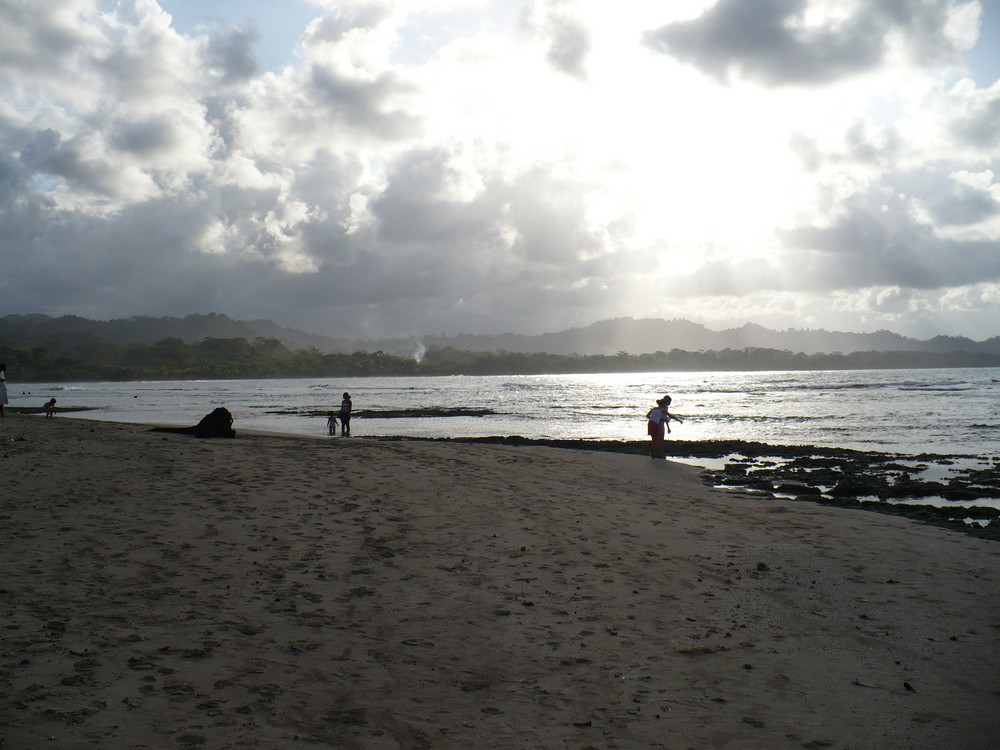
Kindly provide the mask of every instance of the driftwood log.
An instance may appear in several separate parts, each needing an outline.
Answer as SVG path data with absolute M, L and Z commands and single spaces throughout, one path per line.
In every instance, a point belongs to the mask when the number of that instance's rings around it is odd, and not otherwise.
M 196 425 L 189 427 L 154 427 L 152 431 L 194 435 L 199 438 L 218 437 L 233 438 L 236 433 L 232 427 L 233 417 L 230 411 L 223 407 L 218 407 L 208 414 Z

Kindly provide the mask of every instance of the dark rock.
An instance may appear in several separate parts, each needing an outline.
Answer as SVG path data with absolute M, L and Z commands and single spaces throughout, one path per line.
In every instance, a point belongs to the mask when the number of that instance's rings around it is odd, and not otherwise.
M 773 489 L 777 492 L 785 493 L 797 496 L 817 496 L 822 494 L 819 488 L 810 486 L 796 481 L 785 481 L 777 484 Z
M 870 482 L 861 481 L 856 479 L 847 479 L 837 483 L 829 490 L 828 494 L 833 497 L 846 498 L 856 498 L 876 494 L 876 490 Z
M 151 431 L 193 435 L 200 438 L 221 437 L 231 438 L 235 436 L 235 431 L 232 427 L 233 419 L 231 412 L 223 407 L 218 407 L 203 418 L 198 424 L 191 427 L 163 427 L 153 428 Z
M 951 501 L 962 501 L 975 500 L 982 497 L 982 493 L 967 487 L 949 485 L 940 492 L 940 496 Z

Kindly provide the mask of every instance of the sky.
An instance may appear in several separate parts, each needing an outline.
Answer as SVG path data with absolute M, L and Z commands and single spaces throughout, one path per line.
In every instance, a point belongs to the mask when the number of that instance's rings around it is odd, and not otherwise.
M 242 319 L 266 319 L 325 335 L 374 338 L 438 334 L 554 331 L 616 317 L 686 318 L 718 330 L 753 322 L 767 327 L 867 332 L 884 329 L 922 338 L 942 334 L 984 339 L 1000 333 L 1000 0 L 449 0 L 0 0 L 0 314 L 39 313 L 103 319 L 216 312 Z

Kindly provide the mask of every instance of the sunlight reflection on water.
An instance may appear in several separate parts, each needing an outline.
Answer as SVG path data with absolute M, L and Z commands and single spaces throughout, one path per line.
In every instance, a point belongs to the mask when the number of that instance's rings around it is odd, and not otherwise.
M 673 440 L 735 439 L 780 444 L 806 444 L 908 453 L 994 453 L 1000 412 L 1000 368 L 977 369 L 734 373 L 662 373 L 467 377 L 308 379 L 110 383 L 32 384 L 23 388 L 31 395 L 20 395 L 11 383 L 12 405 L 39 405 L 54 395 L 61 406 L 97 407 L 77 416 L 113 421 L 181 425 L 193 424 L 217 405 L 233 411 L 236 428 L 321 436 L 326 434 L 325 417 L 307 415 L 338 408 L 342 391 L 349 391 L 359 415 L 352 425 L 355 436 L 467 437 L 507 435 L 541 438 L 645 440 L 645 413 L 662 394 L 673 395 L 672 411 L 686 420 L 673 426 Z M 481 408 L 495 413 L 480 417 L 363 418 L 364 410 L 432 409 Z

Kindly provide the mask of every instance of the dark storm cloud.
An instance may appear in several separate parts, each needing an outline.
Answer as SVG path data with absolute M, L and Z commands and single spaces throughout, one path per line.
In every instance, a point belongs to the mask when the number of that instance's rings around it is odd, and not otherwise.
M 420 127 L 420 120 L 393 104 L 397 96 L 413 93 L 414 87 L 393 72 L 385 72 L 372 81 L 363 80 L 346 76 L 324 65 L 314 64 L 311 69 L 310 90 L 315 101 L 323 106 L 333 121 L 383 138 L 394 139 L 416 134 Z
M 117 149 L 141 156 L 148 156 L 172 147 L 177 144 L 181 137 L 175 125 L 165 116 L 155 116 L 142 120 L 120 121 L 111 126 L 108 142 Z
M 935 222 L 945 226 L 957 226 L 977 224 L 1000 214 L 1000 203 L 986 190 L 968 185 L 956 184 L 948 190 L 929 197 L 926 204 L 932 218 Z
M 179 310 L 223 310 L 240 317 L 270 317 L 312 329 L 322 320 L 324 329 L 383 335 L 386 331 L 419 334 L 430 325 L 452 330 L 457 319 L 472 329 L 494 328 L 502 318 L 505 327 L 530 328 L 540 314 L 553 322 L 603 300 L 602 293 L 580 285 L 586 275 L 611 277 L 604 259 L 579 257 L 600 244 L 582 225 L 582 201 L 575 188 L 540 172 L 511 181 L 494 180 L 472 199 L 460 200 L 451 195 L 455 173 L 450 165 L 455 155 L 444 149 L 405 152 L 389 169 L 387 188 L 371 198 L 372 223 L 350 233 L 345 228 L 353 166 L 329 155 L 301 173 L 285 196 L 279 189 L 195 184 L 190 197 L 162 198 L 135 204 L 109 216 L 95 217 L 20 200 L 8 203 L 0 217 L 0 242 L 23 249 L 6 265 L 3 297 L 4 309 L 67 312 L 105 318 L 139 311 L 148 314 L 172 314 Z M 326 214 L 294 225 L 310 255 L 322 263 L 316 272 L 292 273 L 281 266 L 282 237 L 266 225 L 265 218 L 281 212 L 284 199 L 304 196 L 325 202 Z M 235 245 L 225 252 L 207 253 L 195 249 L 203 232 L 219 219 L 235 231 Z M 22 199 L 27 193 L 22 163 L 7 161 L 7 181 Z M 325 197 L 312 194 L 310 189 L 339 171 L 343 181 L 328 180 Z
M 156 261 L 167 258 L 165 254 L 146 252 L 153 246 L 164 250 L 172 233 L 159 217 L 148 214 L 142 228 L 142 234 L 127 238 L 123 231 L 136 228 L 124 215 L 110 222 L 76 213 L 52 209 L 36 211 L 21 202 L 4 210 L 1 223 L 20 228 L 16 241 L 19 252 L 6 259 L 9 277 L 17 281 L 3 289 L 12 310 L 71 310 L 77 308 L 94 310 L 103 305 L 110 309 L 116 305 L 115 298 L 128 305 L 140 302 L 136 297 L 155 298 L 156 279 L 176 279 L 174 267 L 166 275 Z M 144 283 L 136 285 L 140 275 Z
M 55 68 L 61 68 L 81 45 L 82 39 L 78 29 L 65 22 L 65 15 L 41 12 L 29 2 L 0 2 L 0 74 L 6 67 L 16 68 L 21 75 L 48 74 Z M 40 48 L 46 52 L 46 58 L 40 58 L 37 53 Z M 51 6 L 66 5 L 54 0 Z
M 30 171 L 42 171 L 55 172 L 54 164 L 58 159 L 58 154 L 61 142 L 61 135 L 53 129 L 45 129 L 36 133 L 34 138 L 24 146 L 20 153 L 20 159 L 23 165 Z
M 951 0 L 929 0 L 925 2 L 890 0 L 860 4 L 846 21 L 821 27 L 804 27 L 799 23 L 811 0 L 721 0 L 696 19 L 668 24 L 647 33 L 643 38 L 646 44 L 723 81 L 743 77 L 768 85 L 804 84 L 825 84 L 876 68 L 885 59 L 890 35 L 897 32 L 903 36 L 908 52 L 925 64 L 951 60 L 957 52 L 944 32 Z
M 92 153 L 78 140 L 63 141 L 59 133 L 50 128 L 36 133 L 34 138 L 24 146 L 20 154 L 20 160 L 30 173 L 61 177 L 71 184 L 98 194 L 109 195 L 116 193 L 119 188 L 119 176 L 115 168 Z
M 137 100 L 171 93 L 184 85 L 189 86 L 201 83 L 200 79 L 184 81 L 176 77 L 183 75 L 183 71 L 172 69 L 161 54 L 157 54 L 156 48 L 164 46 L 164 40 L 153 34 L 146 34 L 147 39 L 129 39 L 114 47 L 106 54 L 95 60 L 94 68 L 113 97 L 122 101 Z
M 894 189 L 911 196 L 924 208 L 934 224 L 941 227 L 963 227 L 979 224 L 1000 215 L 1000 204 L 985 183 L 984 175 L 956 177 L 952 172 L 958 169 L 958 165 L 942 165 L 905 172 L 895 175 L 886 183 Z
M 0 151 L 0 207 L 5 207 L 13 203 L 15 199 L 21 197 L 25 191 L 25 185 L 26 171 L 23 164 L 7 157 L 4 153 Z M 4 230 L 0 226 L 0 234 Z
M 255 48 L 259 40 L 259 34 L 255 26 L 249 25 L 245 27 L 235 27 L 231 29 L 218 31 L 209 37 L 207 48 L 207 60 L 209 67 L 218 72 L 225 83 L 234 83 L 250 79 L 260 71 Z
M 327 277 L 322 279 L 313 274 L 296 274 L 285 271 L 260 247 L 261 252 L 204 253 L 194 249 L 200 233 L 216 219 L 220 209 L 210 195 L 201 198 L 159 199 L 136 204 L 108 217 L 89 217 L 80 213 L 19 202 L 0 213 L 0 242 L 20 250 L 5 257 L 5 277 L 0 282 L 4 312 L 44 311 L 53 314 L 71 313 L 104 319 L 132 314 L 170 315 L 185 310 L 225 310 L 248 317 L 261 317 L 265 310 L 295 309 L 297 299 L 301 305 L 336 303 Z M 267 196 L 259 196 L 258 206 L 267 207 Z M 302 294 L 313 289 L 315 299 Z

